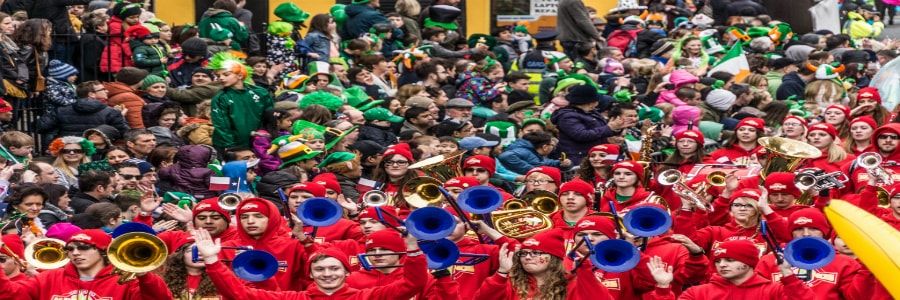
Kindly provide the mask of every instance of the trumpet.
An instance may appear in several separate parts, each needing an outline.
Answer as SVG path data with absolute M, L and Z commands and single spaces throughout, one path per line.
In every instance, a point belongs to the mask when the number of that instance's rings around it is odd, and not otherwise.
M 876 183 L 883 185 L 893 185 L 893 180 L 890 174 L 885 169 L 881 167 L 882 162 L 882 158 L 879 154 L 872 152 L 867 152 L 862 154 L 857 158 L 856 163 L 861 167 L 866 170 L 869 175 L 870 176 L 876 179 Z
M 243 200 L 241 196 L 235 193 L 224 193 L 218 197 L 218 202 L 219 206 L 226 210 L 232 211 L 236 210 L 241 201 Z
M 107 251 L 107 255 L 110 262 L 115 268 L 115 273 L 119 275 L 118 283 L 121 284 L 136 278 L 137 273 L 144 273 L 152 271 L 163 265 L 165 263 L 168 253 L 166 244 L 159 238 L 152 234 L 144 232 L 130 232 L 120 235 L 111 241 Z
M 714 171 L 707 174 L 706 181 L 710 186 L 715 186 L 720 187 L 725 186 L 726 182 L 727 174 L 723 171 Z
M 816 168 L 808 168 L 800 171 L 795 177 L 794 183 L 796 187 L 802 191 L 806 191 L 812 189 L 819 191 L 835 188 L 843 188 L 845 182 L 849 181 L 849 178 L 844 173 L 837 171 L 829 173 L 825 173 L 823 170 Z
M 43 238 L 34 241 L 26 247 L 24 253 L 26 262 L 38 269 L 47 270 L 56 269 L 65 266 L 69 261 L 64 250 L 65 244 L 62 240 L 50 238 Z
M 671 169 L 662 172 L 658 175 L 657 179 L 660 184 L 664 186 L 672 186 L 672 190 L 681 197 L 693 203 L 693 205 L 702 210 L 706 211 L 710 210 L 698 194 L 684 184 L 682 181 L 684 177 L 682 173 L 676 169 Z
M 363 194 L 362 198 L 362 202 L 364 203 L 366 207 L 378 207 L 386 205 L 392 205 L 392 199 L 385 192 L 378 190 L 372 190 Z

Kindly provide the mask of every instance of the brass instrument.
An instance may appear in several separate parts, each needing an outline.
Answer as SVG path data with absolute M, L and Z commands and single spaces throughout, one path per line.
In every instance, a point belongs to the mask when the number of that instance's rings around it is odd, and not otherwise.
M 400 189 L 400 195 L 405 202 L 412 208 L 419 208 L 429 206 L 441 207 L 444 200 L 444 197 L 440 189 L 442 185 L 441 181 L 432 177 L 418 177 L 405 182 Z
M 695 192 L 683 183 L 683 179 L 684 177 L 682 173 L 676 169 L 670 169 L 659 174 L 657 179 L 660 184 L 664 186 L 672 186 L 672 190 L 679 196 L 687 200 L 692 202 L 694 206 L 701 210 L 708 211 L 709 207 L 704 202 L 702 198 Z
M 218 204 L 222 209 L 232 211 L 236 210 L 241 201 L 243 200 L 241 196 L 235 193 L 224 193 L 218 197 Z
M 33 266 L 38 269 L 46 270 L 57 269 L 62 267 L 68 264 L 69 260 L 64 249 L 65 245 L 64 241 L 58 239 L 48 238 L 43 238 L 34 241 L 26 247 L 24 252 L 25 258 L 29 265 Z
M 774 172 L 792 172 L 798 168 L 803 160 L 817 158 L 823 155 L 821 151 L 813 146 L 803 142 L 780 137 L 763 137 L 758 139 L 758 143 L 764 147 L 768 153 L 765 164 L 760 174 L 760 180 L 764 180 L 767 175 Z
M 502 207 L 503 210 L 514 210 L 525 209 L 527 206 L 526 202 L 522 200 L 516 199 L 512 199 L 505 201 Z
M 710 186 L 714 186 L 721 187 L 726 185 L 726 181 L 727 175 L 724 171 L 714 171 L 706 175 L 706 181 Z
M 154 235 L 144 232 L 130 232 L 121 235 L 111 241 L 107 251 L 107 255 L 110 262 L 115 268 L 114 273 L 119 275 L 118 283 L 121 284 L 136 278 L 137 273 L 144 273 L 152 271 L 163 265 L 165 263 L 168 253 L 167 247 L 161 239 Z
M 883 187 L 880 186 L 876 187 L 876 197 L 878 201 L 878 205 L 881 207 L 888 207 L 890 204 L 890 193 Z
M 367 192 L 362 195 L 362 201 L 366 207 L 377 207 L 387 205 L 393 205 L 393 199 L 384 192 L 379 190 L 372 190 Z
M 539 212 L 531 208 L 497 211 L 491 213 L 491 219 L 494 226 L 499 232 L 506 236 L 516 239 L 526 238 L 538 233 L 551 229 L 553 226 L 552 222 L 547 215 Z
M 642 186 L 647 187 L 650 185 L 650 180 L 653 176 L 653 170 L 651 165 L 653 149 L 652 148 L 653 139 L 652 138 L 654 126 L 651 125 L 643 132 L 641 148 L 640 147 L 639 153 L 640 155 L 638 163 L 642 165 L 644 170 L 644 176 L 642 182 Z
M 857 157 L 856 162 L 859 166 L 866 170 L 867 173 L 876 180 L 876 185 L 891 185 L 894 183 L 890 174 L 885 169 L 881 167 L 882 161 L 881 155 L 873 152 L 866 152 Z
M 535 191 L 528 192 L 522 195 L 521 199 L 530 207 L 539 212 L 545 214 L 550 214 L 559 210 L 560 206 L 557 194 L 543 190 L 533 190 Z
M 462 157 L 465 151 L 458 151 L 450 154 L 434 156 L 410 165 L 408 169 L 415 170 L 421 170 L 428 176 L 440 180 L 437 182 L 444 182 L 454 177 L 460 176 L 462 175 L 461 164 Z

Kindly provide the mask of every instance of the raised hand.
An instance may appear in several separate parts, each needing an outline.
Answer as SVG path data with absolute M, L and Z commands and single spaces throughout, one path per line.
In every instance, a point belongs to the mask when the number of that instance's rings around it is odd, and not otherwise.
M 508 243 L 504 243 L 501 247 L 499 251 L 499 267 L 497 272 L 508 274 L 512 267 L 516 254 L 520 249 L 522 245 L 516 245 L 516 248 L 513 250 L 508 249 Z
M 697 254 L 701 253 L 705 250 L 691 240 L 691 239 L 684 235 L 680 234 L 672 234 L 669 238 L 674 241 L 681 244 L 692 254 Z
M 179 223 L 179 221 L 177 220 L 167 220 L 165 221 L 161 221 L 156 223 L 152 226 L 155 231 L 157 232 L 161 232 L 174 229 Z
M 197 230 L 193 230 L 191 233 L 194 238 L 195 242 L 194 246 L 197 247 L 199 256 L 203 259 L 206 264 L 211 264 L 218 261 L 218 254 L 221 250 L 221 242 L 219 238 L 213 240 L 209 232 L 204 229 L 199 229 Z
M 653 256 L 648 261 L 647 265 L 654 279 L 657 283 L 657 287 L 664 288 L 668 288 L 671 283 L 674 279 L 673 271 L 673 267 L 666 264 L 662 260 L 659 256 Z
M 174 204 L 170 203 L 164 203 L 162 207 L 163 212 L 168 215 L 182 223 L 191 223 L 193 216 L 191 211 L 187 209 L 182 208 Z

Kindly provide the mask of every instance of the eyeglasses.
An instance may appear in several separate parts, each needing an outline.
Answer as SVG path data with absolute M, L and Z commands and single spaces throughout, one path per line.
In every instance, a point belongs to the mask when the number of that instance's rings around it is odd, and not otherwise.
M 803 125 L 801 123 L 793 122 L 786 122 L 782 124 L 784 125 L 782 126 L 799 126 Z
M 521 251 L 521 250 L 515 254 L 520 258 L 523 258 L 531 256 L 535 257 L 539 257 L 542 255 L 548 254 L 546 252 L 538 251 Z
M 900 136 L 896 135 L 879 135 L 878 138 L 880 140 L 884 140 L 888 139 L 893 140 L 900 140 Z
M 391 161 L 385 161 L 384 164 L 386 166 L 405 166 L 409 165 L 409 161 L 401 160 L 395 160 Z
M 94 246 L 85 244 L 82 244 L 78 245 L 68 245 L 63 248 L 65 251 L 70 252 L 75 250 L 76 249 L 80 251 L 87 251 L 95 248 Z
M 95 90 L 92 92 L 96 93 L 103 92 L 109 91 L 108 90 L 104 88 L 104 89 Z
M 61 153 L 66 154 L 83 154 L 85 150 L 81 149 L 63 149 L 62 148 Z
M 143 175 L 134 175 L 124 174 L 120 174 L 121 177 L 126 180 L 141 180 L 143 177 Z
M 535 185 L 541 185 L 546 184 L 552 182 L 551 180 L 531 179 L 533 180 L 526 180 L 527 185 L 528 184 Z
M 740 209 L 741 208 L 753 209 L 755 208 L 754 205 L 750 204 L 744 204 L 736 203 L 732 203 L 731 207 Z
M 466 168 L 465 170 L 464 168 L 464 173 L 485 173 L 489 172 L 485 169 L 483 168 Z

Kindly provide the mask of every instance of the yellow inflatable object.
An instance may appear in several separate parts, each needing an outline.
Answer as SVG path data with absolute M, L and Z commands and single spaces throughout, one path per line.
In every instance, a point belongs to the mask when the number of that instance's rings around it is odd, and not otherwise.
M 876 277 L 894 298 L 900 299 L 900 247 L 900 232 L 877 217 L 854 205 L 842 200 L 832 200 L 828 206 L 824 209 L 826 216 L 837 233 L 862 262 Z

